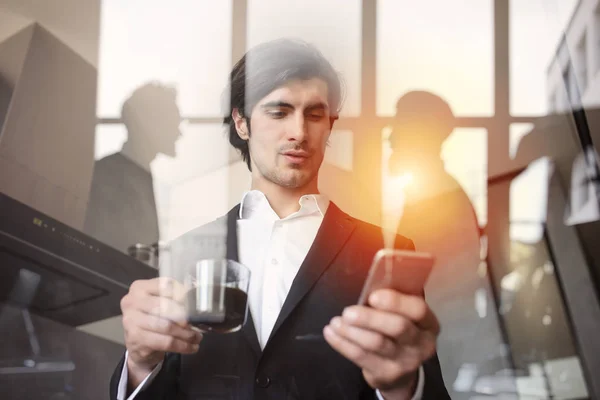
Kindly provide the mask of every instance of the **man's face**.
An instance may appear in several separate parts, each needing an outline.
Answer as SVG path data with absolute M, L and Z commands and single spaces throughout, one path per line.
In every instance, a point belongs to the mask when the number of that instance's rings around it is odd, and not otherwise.
M 160 129 L 159 138 L 160 136 L 159 152 L 171 157 L 177 157 L 176 148 L 176 144 L 181 135 L 180 127 L 181 123 L 181 117 L 177 107 L 174 103 L 173 106 L 162 110 L 160 117 L 162 122 L 155 127 Z
M 316 183 L 319 169 L 323 160 L 327 142 L 330 134 L 330 111 L 328 101 L 328 86 L 322 79 L 314 78 L 307 80 L 293 80 L 276 89 L 259 101 L 252 111 L 250 119 L 250 137 L 243 135 L 248 132 L 246 122 L 238 118 L 238 132 L 243 139 L 248 139 L 251 160 L 253 179 L 266 180 L 286 188 L 300 188 L 312 183 Z

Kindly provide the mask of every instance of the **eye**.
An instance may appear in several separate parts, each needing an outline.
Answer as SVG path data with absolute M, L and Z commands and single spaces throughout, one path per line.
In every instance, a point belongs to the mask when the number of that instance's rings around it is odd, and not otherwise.
M 285 117 L 286 113 L 284 111 L 278 110 L 270 110 L 266 112 L 268 113 L 267 114 L 273 118 L 278 119 Z
M 319 121 L 323 119 L 324 117 L 325 116 L 321 113 L 311 113 L 307 115 L 307 118 L 313 121 Z

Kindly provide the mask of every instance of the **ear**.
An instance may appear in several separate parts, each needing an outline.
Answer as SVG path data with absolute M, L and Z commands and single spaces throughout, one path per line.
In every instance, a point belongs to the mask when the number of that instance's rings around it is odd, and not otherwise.
M 249 132 L 247 124 L 246 118 L 240 113 L 238 108 L 234 108 L 232 112 L 232 117 L 234 121 L 237 133 L 240 138 L 244 140 L 249 140 Z
M 331 116 L 330 119 L 330 130 L 334 129 L 333 128 L 334 122 L 340 118 L 336 115 L 335 116 Z

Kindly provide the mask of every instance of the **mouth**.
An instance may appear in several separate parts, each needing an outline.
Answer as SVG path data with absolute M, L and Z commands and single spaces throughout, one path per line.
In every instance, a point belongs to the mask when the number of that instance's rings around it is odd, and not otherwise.
M 288 151 L 281 154 L 290 162 L 296 164 L 304 163 L 309 157 L 310 156 L 308 152 L 302 151 Z

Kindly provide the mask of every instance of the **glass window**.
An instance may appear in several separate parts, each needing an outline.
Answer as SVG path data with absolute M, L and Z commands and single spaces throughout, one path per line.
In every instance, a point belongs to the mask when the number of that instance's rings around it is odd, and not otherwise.
M 227 81 L 227 76 L 231 63 L 231 1 L 189 0 L 170 2 L 158 0 L 147 1 L 137 0 L 124 2 L 117 0 L 103 0 L 101 26 L 97 115 L 101 117 L 120 117 L 123 101 L 137 88 L 151 81 L 156 81 L 174 86 L 178 92 L 178 104 L 182 115 L 195 116 L 217 116 L 222 112 L 220 98 Z
M 348 130 L 338 130 L 334 129 L 331 133 L 328 146 L 326 150 L 324 161 L 325 162 L 346 171 L 352 171 L 353 167 L 353 153 L 354 149 L 353 142 L 353 132 Z
M 456 115 L 488 116 L 493 114 L 493 17 L 491 0 L 469 0 L 453 1 L 431 0 L 416 2 L 408 0 L 382 0 L 377 2 L 377 55 L 377 114 L 382 115 L 393 115 L 397 99 L 405 92 L 417 89 L 430 91 L 446 99 L 451 105 Z
M 511 0 L 509 9 L 510 41 L 510 114 L 515 115 L 546 115 L 548 111 L 548 97 L 550 93 L 549 86 L 560 83 L 561 77 L 550 73 L 549 67 L 554 60 L 559 45 L 570 18 L 578 2 L 577 0 L 553 1 L 539 0 Z
M 514 159 L 516 157 L 521 139 L 530 132 L 534 128 L 534 124 L 530 123 L 512 123 L 509 127 L 509 149 L 510 157 Z
M 579 311 L 566 289 L 565 271 L 575 271 L 573 257 L 600 259 L 597 249 L 598 223 L 573 228 L 573 237 L 557 252 L 560 236 L 551 233 L 547 216 L 554 216 L 563 227 L 584 215 L 592 201 L 578 179 L 571 181 L 574 159 L 581 151 L 571 119 L 546 113 L 569 110 L 573 103 L 592 98 L 600 65 L 600 5 L 585 10 L 587 27 L 582 27 L 578 6 L 596 0 L 511 0 L 462 0 L 455 1 L 363 0 L 185 0 L 169 3 L 164 0 L 101 0 L 101 19 L 77 32 L 92 16 L 63 23 L 52 11 L 52 30 L 73 33 L 63 44 L 79 52 L 92 30 L 100 29 L 98 57 L 97 100 L 86 115 L 59 115 L 56 120 L 96 125 L 93 161 L 90 134 L 85 152 L 74 142 L 64 150 L 80 157 L 66 172 L 94 166 L 92 178 L 72 178 L 90 194 L 82 233 L 65 231 L 45 217 L 26 218 L 34 233 L 60 231 L 54 258 L 62 264 L 69 251 L 92 251 L 91 257 L 72 258 L 87 269 L 104 260 L 131 276 L 153 271 L 131 258 L 131 245 L 147 250 L 145 262 L 157 268 L 156 247 L 229 212 L 251 186 L 249 168 L 229 143 L 227 128 L 221 124 L 222 96 L 232 64 L 232 29 L 247 49 L 274 38 L 297 37 L 316 45 L 342 75 L 348 93 L 341 117 L 332 132 L 319 177 L 320 190 L 351 216 L 395 230 L 413 240 L 417 250 L 434 254 L 437 263 L 426 285 L 427 301 L 443 325 L 437 349 L 446 386 L 453 399 L 500 398 L 584 398 L 589 395 L 582 370 L 589 352 L 574 325 Z M 0 304 L 0 334 L 5 338 L 0 359 L 0 393 L 9 392 L 16 398 L 89 398 L 108 388 L 110 375 L 125 352 L 118 302 L 129 282 L 108 289 L 112 298 L 97 297 L 97 309 L 90 312 L 82 298 L 99 295 L 94 287 L 100 276 L 89 276 L 84 283 L 53 274 L 55 263 L 41 268 L 30 260 L 47 260 L 50 252 L 37 252 L 31 246 L 18 257 L 0 250 L 0 264 L 18 266 L 1 276 L 12 305 Z M 223 371 L 200 381 L 198 389 L 213 397 L 235 397 L 238 371 Z M 17 182 L 33 198 L 48 198 L 72 214 L 75 208 L 63 194 L 63 188 L 27 178 Z M 510 94 L 510 115 L 501 115 L 494 109 L 494 62 L 510 62 L 510 87 L 497 88 Z M 376 65 L 376 93 L 376 115 L 366 117 L 362 105 L 361 65 Z M 336 398 L 352 371 L 322 369 L 314 394 Z M 292 389 L 291 397 L 308 396 L 303 374 L 279 377 L 275 387 Z M 547 184 L 553 172 L 567 187 L 568 207 L 554 203 Z M 494 32 L 510 35 L 509 58 L 494 60 Z M 494 27 L 494 5 L 510 9 L 510 26 Z M 494 158 L 494 170 L 508 175 L 488 177 L 488 159 L 508 140 L 510 152 Z M 362 49 L 362 36 L 377 33 L 376 60 L 364 59 L 373 49 Z M 38 314 L 48 300 L 74 304 L 70 310 Z M 363 8 L 376 11 L 377 25 L 362 27 Z M 0 12 L 0 34 L 19 23 Z M 36 13 L 19 13 L 27 4 L 9 9 L 29 20 L 47 8 L 37 7 Z M 63 1 L 70 17 L 77 14 L 76 0 Z M 298 371 L 312 371 L 315 357 L 307 357 Z M 235 11 L 247 11 L 247 22 L 231 19 Z M 96 68 L 94 56 L 84 53 L 88 70 Z M 216 237 L 192 242 L 216 247 Z M 95 71 L 91 71 L 90 80 L 81 86 L 95 88 Z M 48 119 L 47 131 L 65 132 Z M 308 342 L 306 349 L 318 356 L 322 351 Z M 53 374 L 34 374 L 36 364 Z M 73 313 L 77 320 L 60 321 Z M 34 302 L 18 303 L 26 296 Z M 563 36 L 574 26 L 579 30 Z M 61 85 L 62 95 L 71 93 Z M 591 284 L 577 287 L 593 290 Z
M 120 151 L 127 138 L 127 130 L 123 124 L 99 124 L 96 129 L 95 138 L 94 159 L 99 160 L 105 157 Z
M 446 171 L 454 177 L 459 183 L 468 196 L 475 210 L 480 226 L 485 226 L 487 220 L 487 130 L 483 128 L 456 128 L 443 145 L 441 157 L 444 162 Z

